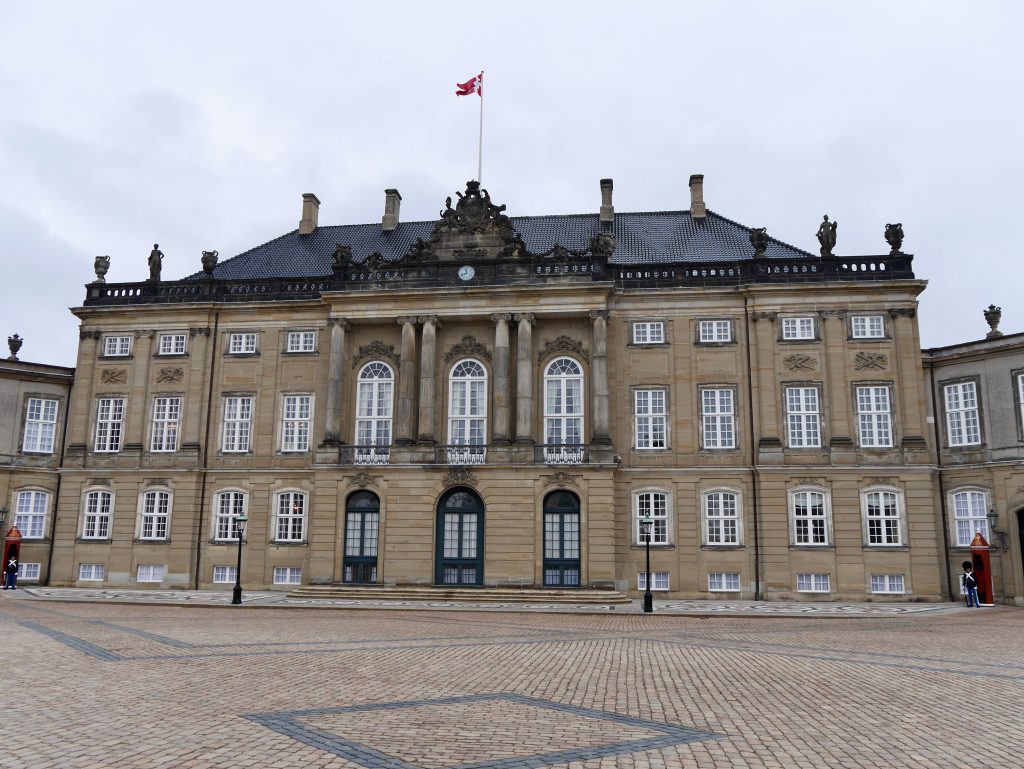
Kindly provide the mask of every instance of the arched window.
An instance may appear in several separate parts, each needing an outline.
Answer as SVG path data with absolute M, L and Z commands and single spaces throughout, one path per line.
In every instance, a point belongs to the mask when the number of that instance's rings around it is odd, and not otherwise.
M 576 361 L 567 357 L 560 357 L 551 362 L 545 369 L 545 396 L 544 409 L 545 461 L 576 464 L 583 462 L 583 371 Z
M 466 447 L 448 449 L 448 463 L 461 465 L 474 464 L 483 464 L 486 458 L 487 426 L 487 375 L 483 366 L 476 360 L 468 359 L 458 362 L 452 369 L 449 380 L 448 441 L 449 447 Z
M 380 502 L 378 497 L 371 492 L 363 490 L 351 494 L 346 502 L 344 570 L 343 581 L 347 583 L 377 583 L 377 565 L 380 513 Z
M 41 490 L 26 490 L 17 492 L 14 524 L 21 533 L 24 539 L 38 539 L 44 537 L 46 515 L 49 507 L 49 493 Z
M 543 509 L 544 517 L 544 586 L 576 587 L 580 586 L 580 499 L 573 493 L 566 491 L 557 491 L 545 496 Z
M 355 464 L 387 464 L 390 450 L 392 427 L 394 376 L 393 369 L 381 361 L 372 361 L 361 369 L 358 380 L 355 449 Z
M 954 491 L 950 494 L 952 502 L 951 507 L 953 511 L 956 546 L 961 547 L 969 547 L 976 533 L 980 533 L 986 540 L 990 539 L 987 515 L 988 505 L 986 491 L 979 489 L 963 489 Z
M 704 537 L 706 545 L 715 546 L 732 546 L 741 544 L 741 511 L 738 494 L 731 490 L 710 490 L 703 494 L 703 509 L 705 525 Z
M 142 540 L 164 540 L 168 538 L 172 496 L 170 491 L 162 489 L 146 490 L 141 497 L 139 516 L 139 530 L 138 537 Z
M 247 513 L 247 494 L 240 489 L 218 491 L 215 496 L 214 539 L 220 542 L 238 541 L 238 518 Z
M 827 492 L 820 490 L 807 490 L 801 489 L 789 491 L 789 501 L 792 531 L 791 544 L 799 546 L 826 546 L 830 544 L 830 500 Z
M 110 525 L 113 506 L 113 493 L 105 489 L 94 489 L 86 492 L 84 497 L 82 533 L 82 539 L 108 539 L 110 535 Z
M 484 506 L 479 496 L 470 489 L 456 488 L 443 495 L 438 503 L 437 524 L 436 583 L 443 585 L 483 585 Z
M 276 529 L 276 542 L 301 542 L 305 540 L 306 528 L 307 496 L 304 492 L 296 491 L 284 491 L 277 494 Z

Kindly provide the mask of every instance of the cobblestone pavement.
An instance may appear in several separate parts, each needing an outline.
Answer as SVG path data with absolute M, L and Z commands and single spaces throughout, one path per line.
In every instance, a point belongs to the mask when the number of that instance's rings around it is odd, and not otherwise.
M 5 641 L 5 730 L 0 767 L 170 769 L 213 767 L 392 769 L 643 769 L 912 767 L 916 769 L 1024 767 L 1024 610 L 1006 607 L 845 616 L 842 622 L 814 612 L 801 617 L 645 615 L 619 610 L 605 614 L 579 613 L 324 608 L 302 612 L 248 595 L 248 605 L 118 602 L 33 597 L 20 591 L 0 597 L 0 630 Z

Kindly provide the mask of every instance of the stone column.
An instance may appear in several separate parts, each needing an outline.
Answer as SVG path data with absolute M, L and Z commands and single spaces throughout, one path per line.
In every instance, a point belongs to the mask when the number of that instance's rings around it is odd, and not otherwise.
M 341 412 L 343 377 L 345 350 L 345 334 L 349 327 L 349 323 L 343 318 L 330 318 L 327 322 L 331 330 L 325 429 L 322 447 L 338 446 L 342 443 L 341 436 Z
M 415 426 L 413 417 L 415 401 L 416 381 L 415 317 L 400 317 L 396 320 L 402 327 L 402 334 L 399 373 L 399 394 L 396 418 L 395 440 L 397 444 L 413 444 Z
M 850 400 L 852 396 L 849 386 L 849 376 L 847 370 L 847 310 L 819 310 L 822 326 L 822 334 L 824 342 L 824 354 L 821 361 L 822 371 L 820 375 L 823 389 L 820 407 L 822 408 L 822 448 L 837 451 L 852 451 L 857 430 L 854 415 L 850 413 Z M 847 454 L 847 460 L 852 459 L 852 454 Z
M 532 428 L 534 418 L 533 409 L 533 397 L 532 326 L 536 317 L 531 313 L 515 314 L 514 319 L 518 323 L 517 338 L 517 399 L 516 422 L 516 442 L 533 443 Z
M 418 319 L 423 325 L 420 356 L 418 442 L 434 443 L 436 382 L 436 330 L 439 325 L 438 316 L 422 316 Z
M 607 345 L 607 328 L 608 310 L 599 310 L 588 313 L 593 323 L 593 354 L 591 391 L 592 395 L 592 430 L 591 443 L 599 445 L 611 445 L 609 430 L 609 391 Z
M 495 351 L 493 371 L 493 391 L 494 417 L 492 435 L 492 444 L 506 444 L 510 442 L 510 425 L 509 338 L 509 324 L 511 314 L 492 314 L 491 319 L 495 324 Z

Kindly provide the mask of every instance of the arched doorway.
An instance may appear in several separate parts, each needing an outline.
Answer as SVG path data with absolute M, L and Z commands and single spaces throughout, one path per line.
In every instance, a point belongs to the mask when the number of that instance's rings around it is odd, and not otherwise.
M 343 583 L 377 583 L 377 563 L 380 515 L 380 502 L 376 494 L 365 490 L 355 492 L 347 498 L 345 510 L 345 527 L 343 577 Z
M 470 489 L 456 488 L 447 492 L 440 498 L 437 509 L 435 569 L 435 582 L 439 585 L 483 585 L 484 505 L 479 496 Z
M 544 575 L 543 586 L 576 587 L 580 586 L 580 500 L 574 493 L 566 491 L 555 491 L 545 496 L 543 508 L 544 528 L 544 560 L 543 565 Z

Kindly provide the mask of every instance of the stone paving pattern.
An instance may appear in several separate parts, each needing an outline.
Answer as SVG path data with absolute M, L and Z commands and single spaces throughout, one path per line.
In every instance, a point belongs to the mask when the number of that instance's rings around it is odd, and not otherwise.
M 0 623 L 5 641 L 5 735 L 0 767 L 94 767 L 190 769 L 207 767 L 421 769 L 680 769 L 913 767 L 919 769 L 1024 767 L 1024 611 L 1007 607 L 881 615 L 770 617 L 566 613 L 322 608 L 307 611 L 255 601 L 243 607 L 44 600 L 20 591 L 0 597 Z

